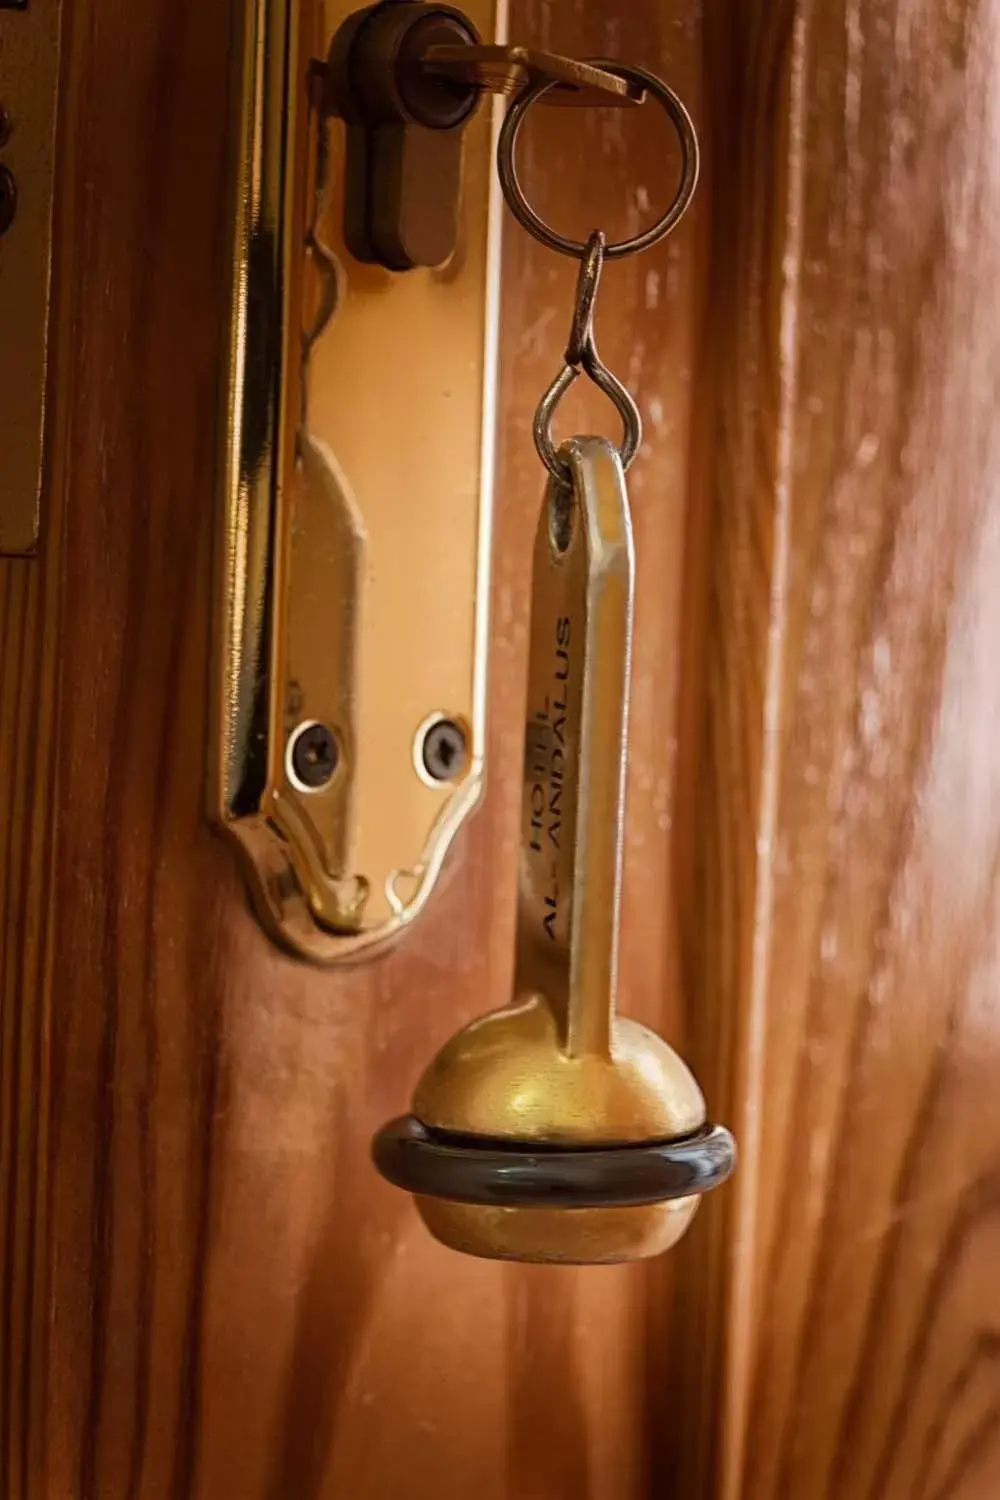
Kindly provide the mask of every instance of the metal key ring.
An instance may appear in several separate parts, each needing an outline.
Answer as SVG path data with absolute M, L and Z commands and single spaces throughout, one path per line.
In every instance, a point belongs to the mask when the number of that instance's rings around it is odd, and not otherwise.
M 682 153 L 681 180 L 674 198 L 667 210 L 650 228 L 625 240 L 608 244 L 604 252 L 605 259 L 618 259 L 649 248 L 670 232 L 683 216 L 693 196 L 698 180 L 700 160 L 697 135 L 689 113 L 680 98 L 662 79 L 642 68 L 607 60 L 588 59 L 587 61 L 627 81 L 641 84 L 665 110 L 677 133 Z M 587 255 L 588 244 L 560 234 L 549 226 L 529 204 L 519 181 L 516 162 L 517 139 L 527 111 L 556 84 L 544 81 L 520 94 L 508 110 L 500 133 L 498 145 L 498 172 L 504 196 L 511 211 L 520 224 L 539 241 L 554 250 L 581 260 Z

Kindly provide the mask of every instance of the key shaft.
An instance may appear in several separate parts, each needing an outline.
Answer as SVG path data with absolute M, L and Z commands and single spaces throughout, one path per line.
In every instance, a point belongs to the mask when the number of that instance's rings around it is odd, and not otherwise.
M 544 97 L 546 104 L 581 107 L 630 107 L 645 100 L 645 91 L 642 86 L 593 64 L 522 46 L 435 44 L 427 49 L 420 62 L 425 71 L 492 93 L 509 96 L 543 84 L 552 85 Z

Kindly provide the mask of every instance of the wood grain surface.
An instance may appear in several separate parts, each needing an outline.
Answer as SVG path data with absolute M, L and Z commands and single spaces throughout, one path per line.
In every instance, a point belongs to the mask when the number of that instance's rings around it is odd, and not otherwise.
M 998 712 L 995 665 L 998 505 L 995 419 L 1000 343 L 996 298 L 998 191 L 995 167 L 997 15 L 991 6 L 865 5 L 747 7 L 737 28 L 719 23 L 705 52 L 738 62 L 723 86 L 736 126 L 722 136 L 736 180 L 717 173 L 711 203 L 713 309 L 734 329 L 707 356 L 718 396 L 704 414 L 703 562 L 690 576 L 701 632 L 681 737 L 689 756 L 677 787 L 698 878 L 682 920 L 689 992 L 697 997 L 692 1055 L 719 1090 L 731 1084 L 744 1168 L 718 1237 L 723 1280 L 696 1288 L 687 1341 L 703 1350 L 699 1437 L 676 1453 L 677 1492 L 756 1500 L 989 1500 L 1000 1482 L 1000 1396 L 996 1212 L 1000 1145 L 997 1000 Z
M 766 978 L 747 993 L 746 1045 L 761 1061 L 746 1103 L 756 1167 L 740 1198 L 732 1336 L 745 1362 L 738 1390 L 722 1416 L 726 1496 L 855 1500 L 987 1500 L 1000 1488 L 1000 1093 L 999 914 L 1000 784 L 996 579 L 1000 570 L 1000 439 L 995 418 L 1000 374 L 1000 183 L 996 168 L 1000 16 L 992 5 L 877 3 L 803 7 L 793 19 L 787 233 L 779 270 L 786 305 L 768 364 L 780 372 L 779 451 L 771 580 L 772 618 L 782 625 L 770 681 L 781 680 L 773 803 L 758 832 L 768 863 Z
M 252 921 L 231 855 L 202 820 L 214 427 L 222 332 L 228 6 L 195 0 L 73 0 L 66 43 L 51 476 L 40 559 L 0 565 L 0 1498 L 10 1500 L 832 1500 L 990 1500 L 1000 1482 L 1000 1267 L 996 873 L 1000 836 L 995 587 L 1000 555 L 995 421 L 998 363 L 997 9 L 986 0 L 741 3 L 513 0 L 511 35 L 579 55 L 627 56 L 665 73 L 696 112 L 707 164 L 697 209 L 667 245 L 607 272 L 597 323 L 602 353 L 640 395 L 648 436 L 632 477 L 640 574 L 624 930 L 625 1009 L 662 1029 L 694 1060 L 716 1115 L 735 1124 L 745 1146 L 738 1182 L 706 1206 L 679 1252 L 652 1267 L 573 1271 L 501 1266 L 458 1258 L 428 1240 L 407 1199 L 377 1180 L 366 1155 L 370 1131 L 403 1106 L 424 1061 L 452 1028 L 508 995 L 530 541 L 542 486 L 529 420 L 564 346 L 574 270 L 511 229 L 506 240 L 490 793 L 425 921 L 393 956 L 345 976 L 316 973 L 274 951 Z M 669 187 L 669 137 L 647 120 L 552 113 L 526 132 L 524 175 L 539 203 L 570 230 L 634 227 Z M 581 395 L 566 428 L 608 422 L 601 403 Z

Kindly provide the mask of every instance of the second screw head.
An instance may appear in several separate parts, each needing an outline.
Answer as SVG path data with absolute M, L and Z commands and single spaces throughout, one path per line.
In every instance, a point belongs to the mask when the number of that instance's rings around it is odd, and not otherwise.
M 335 775 L 339 763 L 340 755 L 336 734 L 327 726 L 317 721 L 300 726 L 294 733 L 289 744 L 288 763 L 294 779 L 306 790 L 314 791 L 325 787 Z
M 451 719 L 439 719 L 430 725 L 424 736 L 421 761 L 427 774 L 433 781 L 446 782 L 457 780 L 465 770 L 468 757 L 468 746 L 466 733 L 460 724 Z

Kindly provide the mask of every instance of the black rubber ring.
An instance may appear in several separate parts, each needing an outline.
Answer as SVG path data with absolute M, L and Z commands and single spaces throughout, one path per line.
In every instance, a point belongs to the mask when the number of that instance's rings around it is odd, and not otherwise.
M 378 1169 L 391 1183 L 412 1193 L 473 1204 L 504 1207 L 529 1206 L 568 1209 L 637 1206 L 706 1193 L 726 1181 L 735 1168 L 736 1149 L 732 1134 L 722 1126 L 711 1125 L 686 1138 L 593 1148 L 568 1148 L 456 1135 L 427 1128 L 412 1115 L 389 1122 L 374 1138 L 371 1154 Z

